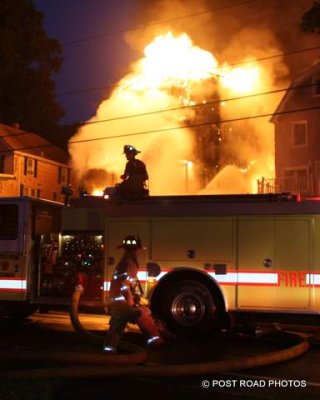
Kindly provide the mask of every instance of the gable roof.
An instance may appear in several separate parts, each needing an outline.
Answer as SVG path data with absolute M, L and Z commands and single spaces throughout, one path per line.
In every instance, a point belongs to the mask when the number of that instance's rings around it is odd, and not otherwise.
M 38 135 L 33 133 L 24 131 L 20 129 L 2 124 L 0 124 L 0 142 L 10 151 L 18 151 L 29 154 L 45 158 L 59 163 L 68 164 L 69 157 L 67 152 L 60 148 L 54 145 L 45 139 Z
M 288 103 L 291 97 L 294 92 L 294 88 L 298 86 L 302 85 L 309 79 L 313 76 L 317 74 L 320 74 L 320 62 L 317 62 L 317 63 L 293 80 L 292 81 L 288 89 L 285 93 L 270 120 L 273 124 L 277 118 L 279 113 L 280 114 L 285 110 Z

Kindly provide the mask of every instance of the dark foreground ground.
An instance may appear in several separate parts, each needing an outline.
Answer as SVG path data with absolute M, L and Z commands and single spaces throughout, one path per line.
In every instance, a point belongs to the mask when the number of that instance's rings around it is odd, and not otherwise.
M 314 343 L 306 354 L 294 360 L 254 369 L 207 376 L 192 374 L 191 376 L 174 378 L 167 377 L 163 378 L 124 377 L 114 378 L 87 378 L 75 379 L 69 378 L 23 379 L 2 379 L 0 385 L 0 400 L 80 400 L 121 399 L 125 398 L 132 399 L 228 399 L 275 400 L 280 399 L 299 400 L 320 399 L 320 347 L 318 343 Z M 272 335 L 263 340 L 241 335 L 234 336 L 228 335 L 211 337 L 205 340 L 180 340 L 170 344 L 160 350 L 148 351 L 148 364 L 192 364 L 191 370 L 197 371 L 197 363 L 227 360 L 265 353 L 290 346 L 284 335 Z M 1 323 L 0 338 L 0 352 L 15 352 L 27 349 L 36 353 L 50 349 L 52 351 L 67 351 L 87 353 L 100 353 L 100 346 L 86 343 L 73 332 L 66 313 L 50 313 L 48 314 L 36 314 L 24 324 L 16 325 Z M 22 363 L 10 362 L 1 363 L 2 372 L 12 369 L 49 368 L 58 368 L 63 370 L 64 366 L 47 361 Z M 106 318 L 102 316 L 82 316 L 82 321 L 88 329 L 93 330 L 102 335 L 106 326 Z M 144 345 L 144 340 L 134 326 L 130 331 L 126 333 L 126 340 Z M 93 367 L 87 366 L 88 370 Z

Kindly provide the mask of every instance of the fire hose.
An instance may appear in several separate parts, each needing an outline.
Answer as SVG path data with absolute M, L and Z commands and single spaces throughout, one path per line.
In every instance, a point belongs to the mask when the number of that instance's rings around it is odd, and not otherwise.
M 15 361 L 47 361 L 65 364 L 107 365 L 126 364 L 124 365 L 141 364 L 146 361 L 146 351 L 141 347 L 134 344 L 122 341 L 119 346 L 119 354 L 103 354 L 77 353 L 69 351 L 44 351 L 42 350 L 38 352 L 28 350 L 4 352 L 0 354 L 1 363 L 6 364 L 4 363 Z M 85 329 L 80 322 L 78 315 L 79 300 L 82 292 L 79 285 L 72 295 L 70 311 L 70 319 L 75 331 L 87 341 L 96 344 L 102 345 L 103 341 L 103 337 Z
M 125 341 L 121 341 L 119 345 L 119 354 L 108 354 L 102 355 L 109 360 L 107 363 L 121 364 L 125 363 L 130 364 L 140 364 L 146 362 L 146 353 L 144 349 L 139 346 Z M 81 284 L 76 288 L 72 296 L 70 311 L 70 319 L 73 327 L 76 332 L 82 337 L 86 340 L 102 345 L 103 341 L 102 337 L 91 332 L 85 329 L 82 325 L 79 319 L 78 313 L 79 303 L 82 292 Z
M 157 364 L 129 365 L 130 364 L 142 364 L 146 359 L 146 353 L 136 346 L 126 343 L 122 343 L 122 350 L 138 352 L 131 354 L 108 355 L 86 354 L 85 355 L 50 352 L 42 352 L 39 354 L 20 355 L 20 359 L 41 360 L 45 359 L 57 362 L 67 365 L 62 368 L 58 368 L 15 370 L 7 370 L 2 373 L 2 377 L 8 379 L 35 379 L 58 378 L 79 378 L 102 377 L 136 377 L 140 378 L 151 377 L 209 376 L 213 374 L 246 369 L 268 365 L 285 361 L 295 358 L 306 352 L 309 348 L 309 343 L 306 337 L 294 333 L 284 332 L 295 342 L 292 347 L 259 355 L 226 360 L 209 362 L 194 364 L 175 364 L 177 365 Z M 78 308 L 81 291 L 75 291 L 72 298 L 71 310 L 70 314 L 72 323 L 76 331 L 88 339 L 97 343 L 101 342 L 102 338 L 83 328 L 78 317 Z M 9 361 L 19 359 L 19 354 L 15 355 L 11 354 L 6 356 Z M 69 366 L 66 364 L 85 364 L 85 366 Z M 2 361 L 5 361 L 2 356 L 1 354 Z
M 242 357 L 235 359 L 195 364 L 187 364 L 167 365 L 159 364 L 132 366 L 134 365 L 116 365 L 105 367 L 106 366 L 89 365 L 90 362 L 84 367 L 67 366 L 63 368 L 37 369 L 27 370 L 5 371 L 1 376 L 6 379 L 34 379 L 57 378 L 79 378 L 102 377 L 136 377 L 140 378 L 155 377 L 172 377 L 195 376 L 209 376 L 218 373 L 241 370 L 268 365 L 285 361 L 298 357 L 308 350 L 309 344 L 307 340 L 303 338 L 299 338 L 295 335 L 299 340 L 297 344 L 289 348 L 261 355 L 246 357 Z M 69 362 L 66 358 L 63 362 Z

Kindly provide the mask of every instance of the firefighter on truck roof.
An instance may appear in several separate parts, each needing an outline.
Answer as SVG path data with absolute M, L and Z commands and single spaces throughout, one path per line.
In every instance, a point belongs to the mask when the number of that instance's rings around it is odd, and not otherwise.
M 137 323 L 141 331 L 147 338 L 147 344 L 151 347 L 157 347 L 163 344 L 164 342 L 158 327 L 155 322 L 148 307 L 141 304 L 141 299 L 143 294 L 142 289 L 137 277 L 139 267 L 137 257 L 137 252 L 143 248 L 139 237 L 131 235 L 124 238 L 123 242 L 119 247 L 124 248 L 124 253 L 116 267 L 112 278 L 109 295 L 108 310 L 111 316 L 109 324 L 110 326 L 105 341 L 103 349 L 104 353 L 115 353 L 126 326 L 127 322 Z
M 125 145 L 123 153 L 124 153 L 128 161 L 127 161 L 124 173 L 121 177 L 122 181 L 117 187 L 117 192 L 121 195 L 144 194 L 148 194 L 146 182 L 149 179 L 145 164 L 140 160 L 136 159 L 136 155 L 141 152 L 134 147 L 130 145 Z

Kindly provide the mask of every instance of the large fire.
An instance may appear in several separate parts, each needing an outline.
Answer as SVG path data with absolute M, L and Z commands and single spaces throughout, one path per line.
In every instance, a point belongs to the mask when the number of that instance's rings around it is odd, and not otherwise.
M 256 92 L 260 89 L 262 85 L 260 73 L 258 64 L 253 66 L 239 67 L 231 68 L 227 68 L 222 72 L 221 79 L 221 84 L 230 90 L 231 92 L 239 94 L 247 94 Z
M 144 53 L 145 57 L 138 62 L 138 68 L 141 70 L 139 76 L 134 78 L 131 83 L 135 89 L 150 90 L 154 89 L 159 90 L 164 89 L 169 89 L 173 87 L 186 87 L 195 82 L 212 78 L 213 73 L 217 71 L 217 62 L 212 54 L 193 45 L 191 40 L 185 33 L 175 38 L 171 32 L 166 33 L 168 34 L 157 36 L 152 43 L 146 46 Z
M 213 104 L 212 108 L 203 109 L 202 113 L 206 118 L 207 123 L 202 124 L 210 128 L 211 121 L 218 133 L 221 149 L 224 143 L 224 134 L 228 131 L 226 137 L 230 143 L 237 143 L 235 126 L 225 128 L 215 116 L 215 122 L 210 112 L 216 116 L 240 118 L 245 114 L 252 112 L 252 103 L 246 99 L 220 102 L 209 102 L 213 98 L 223 100 L 234 97 L 256 93 L 263 89 L 270 82 L 266 78 L 266 71 L 256 62 L 233 67 L 224 64 L 220 66 L 213 54 L 194 45 L 186 33 L 177 36 L 169 32 L 155 38 L 144 50 L 144 56 L 133 65 L 132 72 L 121 80 L 109 98 L 101 103 L 95 116 L 82 127 L 72 141 L 91 139 L 102 139 L 84 143 L 74 143 L 69 145 L 75 169 L 78 173 L 78 180 L 91 192 L 101 193 L 104 187 L 118 182 L 126 161 L 122 153 L 122 147 L 129 143 L 141 150 L 141 157 L 147 165 L 150 179 L 150 194 L 181 194 L 199 192 L 205 182 L 200 181 L 203 165 L 197 157 L 195 146 L 197 139 L 191 127 L 185 128 L 199 118 L 199 105 Z M 241 185 L 234 184 L 232 188 L 225 188 L 220 179 L 211 181 L 204 193 L 233 192 L 252 192 L 257 178 L 264 175 L 270 176 L 270 166 L 262 156 L 260 161 L 251 162 L 260 156 L 250 149 L 239 166 L 233 165 L 232 170 L 236 169 L 241 177 Z M 203 143 L 203 147 L 212 147 L 214 143 Z M 98 171 L 98 179 L 88 171 Z M 186 163 L 181 160 L 189 160 L 193 163 Z M 187 165 L 193 165 L 192 169 Z

